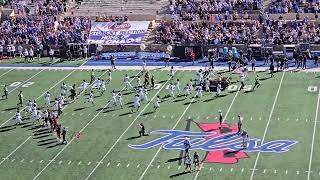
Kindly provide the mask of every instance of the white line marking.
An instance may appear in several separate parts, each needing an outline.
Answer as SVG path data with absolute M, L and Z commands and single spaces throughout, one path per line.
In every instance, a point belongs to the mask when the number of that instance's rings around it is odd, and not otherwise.
M 244 172 L 244 168 L 242 168 L 241 171 L 242 174 Z
M 12 71 L 14 69 L 11 69 L 7 71 L 1 75 L 0 74 L 0 78 Z
M 148 103 L 140 112 L 132 122 L 127 128 L 119 137 L 106 153 L 102 158 L 101 161 L 103 161 L 109 154 L 114 148 L 118 143 L 120 140 L 124 135 L 131 127 L 141 115 L 150 104 L 151 103 L 152 103 L 154 99 L 162 90 L 171 79 L 171 76 L 166 82 L 157 92 L 153 97 Z M 99 164 L 96 165 L 96 166 L 85 179 L 86 180 L 88 180 L 95 171 L 99 166 Z M 150 162 L 149 166 L 151 164 Z
M 71 161 L 69 161 L 68 164 L 69 165 L 73 162 Z
M 108 102 L 93 118 L 79 131 L 80 133 L 84 130 L 85 130 L 86 127 L 90 125 L 103 110 L 108 106 L 110 102 Z M 68 144 L 67 144 L 55 155 L 53 159 L 55 159 L 69 146 L 74 139 L 74 137 L 73 137 Z M 42 173 L 51 163 L 50 161 L 37 175 L 33 178 L 33 180 L 37 179 Z M 126 88 L 124 87 L 122 90 L 123 90 Z M 101 164 L 96 165 L 98 166 Z M 134 122 L 135 121 L 131 122 L 134 123 Z M 138 72 L 139 73 L 142 71 Z M 133 80 L 132 78 L 131 81 Z M 101 161 L 103 161 L 102 159 Z
M 127 166 L 127 169 L 130 165 L 131 164 L 127 164 L 126 168 Z
M 309 161 L 308 173 L 307 180 L 310 180 L 310 174 L 312 163 L 313 154 L 314 144 L 316 132 L 317 122 L 316 122 L 318 119 L 319 102 L 320 100 L 320 90 L 318 93 L 317 106 L 316 108 L 315 119 L 313 133 L 312 138 L 311 149 Z
M 9 94 L 15 90 L 22 86 L 29 81 L 35 77 L 43 71 L 45 70 L 42 70 L 38 72 L 23 82 L 21 83 L 13 89 L 8 92 Z
M 90 162 L 89 161 L 87 165 L 90 165 L 92 163 Z
M 284 78 L 285 72 L 283 72 L 279 85 L 275 98 L 271 111 L 269 117 L 264 133 L 263 137 L 261 141 L 261 143 L 262 145 L 264 141 L 266 136 L 267 132 L 272 116 L 274 109 L 278 98 L 278 94 L 279 95 L 282 84 Z M 259 159 L 260 153 L 261 152 L 258 152 L 254 165 L 253 169 L 256 169 L 257 164 Z M 253 179 L 255 171 L 252 171 L 250 179 L 251 180 Z
M 178 166 L 178 170 L 182 169 L 181 168 L 181 166 Z
M 43 161 L 44 160 L 40 160 L 39 163 L 42 163 Z
M 15 160 L 16 159 L 12 159 L 11 162 L 14 162 Z
M 275 175 L 277 172 L 276 168 L 274 171 Z
M 287 171 L 286 169 L 285 174 L 288 174 L 288 170 Z
M 22 146 L 33 136 L 30 136 L 16 148 L 8 155 L 6 156 L 6 160 L 7 159 L 14 153 Z M 0 166 L 5 160 L 4 158 L 0 163 Z
M 81 165 L 82 161 L 79 161 L 78 165 Z
M 30 163 L 33 163 L 34 161 L 35 160 L 31 160 Z
M 233 172 L 233 168 L 232 169 L 231 167 L 230 172 Z
M 299 175 L 301 173 L 298 171 L 296 171 L 296 174 Z
M 235 100 L 239 93 L 239 90 L 238 90 L 233 98 L 231 103 L 224 117 L 222 122 L 224 122 L 226 119 L 232 107 Z M 196 176 L 195 174 L 194 180 L 196 180 L 200 172 L 201 171 L 197 171 Z M 200 166 L 200 170 L 204 164 L 205 163 L 201 163 Z M 233 118 L 234 120 L 234 117 Z
M 120 163 L 118 163 L 117 166 L 118 168 L 120 165 Z
M 138 164 L 137 167 L 138 169 L 140 166 L 140 164 Z
M 160 146 L 155 154 L 151 160 L 141 176 L 140 176 L 139 180 L 142 180 L 144 176 L 150 167 L 151 163 L 152 164 L 156 157 L 159 153 L 162 148 L 162 146 Z M 173 127 L 172 130 L 176 128 L 176 127 L 179 123 L 187 111 L 190 107 L 193 102 L 194 102 L 195 98 L 195 95 L 184 111 L 176 123 Z
M 266 169 L 265 170 L 264 168 L 263 173 L 266 173 Z
M 59 165 L 61 165 L 63 161 L 61 159 L 59 162 Z
M 40 96 L 39 96 L 34 100 L 37 100 L 42 97 L 43 97 L 44 94 L 48 91 L 49 91 L 59 84 L 67 78 L 77 70 L 74 70 L 72 71 L 63 78 L 60 80 L 55 84 L 47 90 L 43 92 Z M 15 116 L 14 114 L 12 117 L 11 117 L 6 121 L 0 125 L 0 127 L 2 127 L 8 122 L 12 120 Z M 20 112 L 22 112 L 25 108 L 25 107 L 21 109 Z M 0 164 L 1 166 L 1 162 Z
M 212 168 L 210 168 L 209 171 L 212 171 Z
M 219 168 L 221 169 L 218 171 L 222 172 L 223 168 Z
M 23 163 L 24 161 L 24 159 L 23 159 L 19 162 Z

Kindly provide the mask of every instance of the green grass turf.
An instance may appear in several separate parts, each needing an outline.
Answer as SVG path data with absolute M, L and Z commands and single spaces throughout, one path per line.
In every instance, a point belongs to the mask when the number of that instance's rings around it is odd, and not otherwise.
M 12 64 L 19 65 L 23 66 L 24 64 L 41 65 L 45 66 L 48 65 L 64 65 L 79 66 L 84 63 L 86 59 L 82 58 L 78 58 L 73 60 L 74 61 L 63 61 L 61 62 L 59 58 L 54 58 L 53 63 L 51 62 L 49 57 L 44 57 L 39 59 L 35 57 L 31 62 L 28 58 L 28 62 L 23 61 L 25 60 L 24 58 L 16 57 L 12 59 L 5 59 L 0 61 L 0 65 L 3 64 Z
M 318 85 L 318 74 L 310 73 L 277 73 L 275 77 L 271 78 L 264 72 L 259 73 L 260 77 L 266 79 L 261 81 L 260 88 L 252 92 L 223 91 L 222 97 L 214 98 L 214 93 L 203 92 L 203 97 L 194 103 L 190 104 L 195 93 L 187 98 L 181 97 L 174 99 L 170 98 L 162 99 L 161 107 L 153 114 L 153 102 L 156 95 L 163 97 L 168 93 L 164 87 L 168 84 L 167 71 L 150 71 L 156 77 L 156 83 L 160 82 L 162 86 L 158 89 L 149 91 L 149 103 L 142 102 L 140 112 L 131 114 L 130 107 L 134 94 L 130 91 L 124 91 L 123 101 L 125 105 L 123 109 L 116 107 L 101 109 L 109 102 L 112 89 L 120 90 L 124 88 L 122 80 L 125 74 L 132 76 L 136 75 L 139 71 L 113 71 L 113 80 L 107 87 L 105 94 L 101 96 L 96 91 L 95 105 L 84 104 L 85 96 L 80 96 L 73 104 L 68 104 L 60 118 L 61 125 L 68 127 L 68 138 L 71 139 L 74 132 L 82 130 L 80 140 L 73 140 L 67 145 L 57 145 L 54 134 L 44 131 L 34 134 L 36 128 L 26 119 L 27 124 L 15 128 L 11 126 L 15 120 L 8 120 L 14 116 L 18 91 L 23 90 L 25 103 L 28 99 L 37 99 L 40 107 L 44 106 L 43 93 L 50 88 L 51 97 L 56 97 L 60 92 L 61 78 L 68 85 L 75 83 L 79 85 L 83 79 L 90 80 L 90 71 L 49 71 L 45 70 L 28 81 L 35 83 L 25 88 L 19 86 L 11 92 L 8 100 L 0 100 L 0 123 L 4 125 L 0 129 L 0 158 L 6 157 L 13 151 L 12 155 L 5 161 L 0 160 L 0 169 L 1 179 L 32 179 L 41 172 L 39 179 L 85 179 L 103 157 L 103 162 L 92 174 L 91 179 L 139 179 L 154 157 L 154 161 L 144 174 L 143 179 L 169 179 L 169 175 L 175 175 L 184 171 L 183 162 L 180 168 L 179 161 L 165 163 L 170 159 L 179 157 L 181 151 L 161 149 L 158 153 L 159 146 L 146 150 L 136 150 L 128 148 L 128 144 L 140 144 L 159 137 L 159 135 L 152 135 L 131 140 L 126 139 L 137 135 L 138 123 L 143 122 L 149 132 L 155 130 L 186 129 L 187 119 L 192 118 L 196 123 L 217 122 L 218 110 L 229 114 L 224 122 L 232 125 L 236 124 L 236 117 L 239 113 L 244 117 L 243 128 L 249 133 L 250 137 L 262 139 L 265 134 L 265 142 L 282 139 L 295 140 L 300 142 L 290 148 L 289 152 L 279 154 L 271 153 L 261 153 L 257 162 L 253 179 L 269 179 L 294 180 L 307 179 L 311 147 L 318 93 L 307 91 L 308 87 Z M 248 153 L 249 157 L 245 159 L 241 159 L 235 164 L 223 164 L 205 163 L 202 170 L 178 176 L 173 179 L 195 179 L 196 174 L 198 179 L 250 179 L 258 153 Z M 12 70 L 0 78 L 0 85 L 16 82 L 23 82 L 40 71 Z M 318 133 L 319 126 L 317 126 L 313 154 L 311 179 L 319 179 L 320 151 L 319 145 L 320 141 Z M 178 77 L 181 83 L 181 90 L 190 78 L 195 78 L 195 71 L 178 71 L 172 81 L 175 82 Z M 256 74 L 250 73 L 246 84 L 253 84 Z M 202 131 L 195 123 L 191 123 L 190 131 Z M 95 76 L 107 77 L 105 71 L 96 71 Z M 275 100 L 282 76 L 283 80 L 276 101 Z M 205 156 L 206 152 L 198 150 L 201 159 Z M 231 75 L 234 81 L 238 80 L 238 75 Z M 8 71 L 0 69 L 0 76 Z M 28 114 L 22 113 L 24 117 L 28 118 Z M 222 75 L 229 76 L 229 72 Z M 134 78 L 132 85 L 136 82 Z

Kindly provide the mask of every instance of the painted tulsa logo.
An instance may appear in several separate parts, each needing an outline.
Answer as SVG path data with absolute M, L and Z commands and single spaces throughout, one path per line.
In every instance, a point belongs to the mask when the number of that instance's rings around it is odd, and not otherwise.
M 176 130 L 159 130 L 151 132 L 151 134 L 163 134 L 164 136 L 158 138 L 140 145 L 129 145 L 130 148 L 142 150 L 143 149 L 149 149 L 158 146 L 162 146 L 162 148 L 170 150 L 184 150 L 184 146 L 183 143 L 185 139 L 185 135 L 191 138 L 190 142 L 191 146 L 190 150 L 203 150 L 208 152 L 203 162 L 212 163 L 218 163 L 233 164 L 238 162 L 238 159 L 245 158 L 249 157 L 247 153 L 253 152 L 270 153 L 284 153 L 289 151 L 290 147 L 298 143 L 297 141 L 289 140 L 276 140 L 267 142 L 263 144 L 257 144 L 262 140 L 257 138 L 249 139 L 247 144 L 247 148 L 243 150 L 242 143 L 242 139 L 241 135 L 236 133 L 237 131 L 237 125 L 230 126 L 224 122 L 221 127 L 223 128 L 219 129 L 219 123 L 196 123 L 204 132 L 196 132 Z

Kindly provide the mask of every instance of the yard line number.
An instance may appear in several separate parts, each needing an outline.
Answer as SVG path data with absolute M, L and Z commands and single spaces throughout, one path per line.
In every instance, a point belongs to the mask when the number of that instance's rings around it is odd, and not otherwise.
M 229 85 L 227 88 L 228 91 L 235 91 L 239 89 L 240 87 L 237 85 Z M 252 89 L 252 85 L 245 85 L 242 90 L 243 91 L 251 91 Z
M 14 82 L 10 84 L 9 87 L 17 87 L 21 85 L 21 87 L 27 88 L 28 87 L 34 84 L 34 82 L 24 82 L 26 83 L 20 82 Z
M 319 91 L 317 90 L 319 90 L 317 86 L 309 86 L 307 90 L 309 91 L 307 92 L 311 92 L 314 93 Z

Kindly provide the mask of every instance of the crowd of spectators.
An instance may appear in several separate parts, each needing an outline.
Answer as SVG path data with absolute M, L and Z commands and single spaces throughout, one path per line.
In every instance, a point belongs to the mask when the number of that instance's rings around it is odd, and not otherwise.
M 34 8 L 31 13 L 31 9 L 28 5 L 28 2 L 25 0 L 12 0 L 10 1 L 9 1 L 11 9 L 14 9 L 16 14 L 23 15 L 41 15 L 45 14 L 50 15 L 57 15 L 63 13 L 66 9 L 66 3 L 62 0 L 31 0 L 31 2 L 34 6 Z
M 83 43 L 86 41 L 88 34 L 90 30 L 90 21 L 88 18 L 80 17 L 65 18 L 61 21 L 56 21 L 56 18 L 45 15 L 40 15 L 36 16 L 22 16 L 13 18 L 9 17 L 5 18 L 0 27 L 0 40 L 1 44 L 22 44 L 39 45 L 40 43 L 48 45 L 60 45 L 64 43 Z
M 171 14 L 174 14 L 179 16 L 182 18 L 188 18 L 191 16 L 196 16 L 200 18 L 200 19 L 204 19 L 210 15 L 211 14 L 233 14 L 233 12 L 236 12 L 246 10 L 257 10 L 261 9 L 263 0 L 201 0 L 197 1 L 191 0 L 171 0 L 170 11 Z
M 295 44 L 303 42 L 316 43 L 320 43 L 320 29 L 319 24 L 313 21 L 307 20 L 309 19 L 305 19 L 303 20 L 286 21 L 282 20 L 269 20 L 265 22 L 263 26 L 263 30 L 265 37 L 266 40 L 274 44 Z
M 319 13 L 319 4 L 320 2 L 317 0 L 272 0 L 269 6 L 269 12 L 273 14 L 284 13 Z
M 175 44 L 184 43 L 194 43 L 217 44 L 233 44 L 254 43 L 257 39 L 257 33 L 260 27 L 258 21 L 252 21 L 248 22 L 240 21 L 227 21 L 211 23 L 203 21 L 202 22 L 184 23 L 181 21 L 175 20 L 170 22 L 163 22 L 159 27 L 156 32 L 156 43 L 177 43 Z

